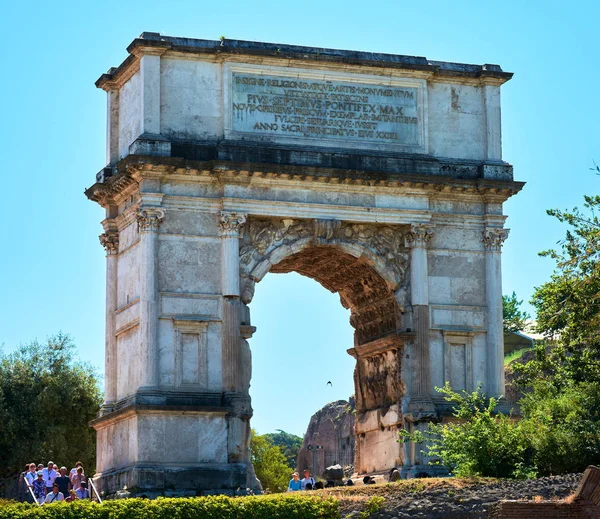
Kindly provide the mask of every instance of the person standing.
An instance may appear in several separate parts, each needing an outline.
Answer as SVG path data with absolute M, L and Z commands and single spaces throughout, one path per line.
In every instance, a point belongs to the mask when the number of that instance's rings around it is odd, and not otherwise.
M 29 469 L 26 473 L 24 478 L 26 486 L 25 491 L 25 501 L 29 503 L 33 503 L 33 498 L 28 488 L 33 488 L 33 482 L 37 479 L 37 475 L 36 466 L 34 462 L 29 465 Z
M 304 477 L 301 481 L 301 489 L 303 490 L 307 490 L 306 485 L 310 483 L 310 487 L 311 491 L 314 488 L 315 484 L 315 480 L 310 474 L 309 470 L 307 469 L 303 470 Z
M 58 484 L 59 490 L 64 496 L 68 496 L 69 491 L 71 487 L 71 482 L 67 474 L 67 469 L 63 466 L 60 470 L 60 475 L 55 479 L 55 483 Z
M 300 491 L 302 488 L 302 484 L 300 480 L 299 479 L 299 475 L 297 471 L 292 474 L 292 478 L 289 483 L 287 491 L 289 492 L 296 491 Z
M 52 492 L 53 485 L 55 480 L 58 475 L 54 468 L 54 463 L 51 461 L 49 461 L 46 469 L 45 467 L 42 472 L 45 485 L 46 485 L 46 493 L 48 494 Z
M 37 478 L 37 472 L 35 463 L 31 463 L 29 466 L 29 469 L 25 475 L 25 478 L 29 486 L 32 487 L 33 483 Z
M 59 491 L 59 487 L 57 483 L 53 483 L 52 491 L 46 496 L 44 503 L 47 504 L 53 503 L 55 502 L 64 501 L 64 495 Z
M 38 503 L 39 504 L 43 504 L 45 500 L 46 494 L 46 488 L 45 483 L 43 477 L 43 472 L 38 470 L 37 475 L 37 479 L 33 483 L 33 489 L 34 495 Z
M 78 467 L 75 475 L 71 478 L 72 487 L 75 491 L 76 490 L 80 487 L 82 482 L 85 481 L 85 477 L 83 471 L 83 467 L 79 466 L 81 467 Z
M 80 486 L 75 492 L 77 499 L 90 499 L 90 495 L 89 491 L 87 487 L 87 482 L 83 481 Z
M 69 478 L 72 479 L 74 475 L 75 476 L 77 472 L 77 468 L 82 467 L 83 469 L 83 465 L 81 461 L 77 461 L 74 468 L 71 469 L 69 474 Z

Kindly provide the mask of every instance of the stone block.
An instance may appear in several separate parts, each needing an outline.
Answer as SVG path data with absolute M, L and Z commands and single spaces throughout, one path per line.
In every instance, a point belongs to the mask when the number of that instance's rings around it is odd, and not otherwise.
M 129 147 L 129 154 L 134 155 L 154 156 L 161 157 L 169 157 L 171 154 L 171 142 L 163 137 L 158 135 L 142 135 L 135 140 Z

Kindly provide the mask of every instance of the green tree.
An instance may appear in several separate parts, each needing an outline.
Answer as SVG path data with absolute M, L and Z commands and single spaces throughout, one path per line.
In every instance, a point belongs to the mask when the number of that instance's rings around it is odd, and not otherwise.
M 254 429 L 251 432 L 250 444 L 251 454 L 251 458 L 257 477 L 261 482 L 263 489 L 274 493 L 283 492 L 287 489 L 291 475 L 292 470 L 288 465 L 285 457 L 279 447 L 275 446 L 269 438 L 265 435 L 258 435 Z
M 274 445 L 280 448 L 286 458 L 288 466 L 292 468 L 296 466 L 297 456 L 302 445 L 303 439 L 300 437 L 282 430 L 278 429 L 276 433 L 270 433 L 263 435 L 271 440 Z
M 535 380 L 530 390 L 520 401 L 522 413 L 524 418 L 519 425 L 527 437 L 531 452 L 531 461 L 537 468 L 540 475 L 548 475 L 566 473 L 581 472 L 589 465 L 596 465 L 600 463 L 600 382 L 575 382 L 564 385 L 559 390 L 555 384 L 546 380 Z
M 600 464 L 600 220 L 597 215 L 600 208 L 600 196 L 585 196 L 583 210 L 575 208 L 571 211 L 549 210 L 548 214 L 567 226 L 565 238 L 558 249 L 545 251 L 540 255 L 552 258 L 557 264 L 550 281 L 535 289 L 532 302 L 536 310 L 539 331 L 554 339 L 550 344 L 538 346 L 534 360 L 517 368 L 517 382 L 524 390 L 525 396 L 521 402 L 523 413 L 539 432 L 533 438 L 537 464 L 542 474 L 582 471 L 588 464 Z
M 559 250 L 549 250 L 540 254 L 556 260 L 556 267 L 550 281 L 535 289 L 532 303 L 537 311 L 538 330 L 550 336 L 557 336 L 556 346 L 549 351 L 555 373 L 550 373 L 558 385 L 574 382 L 595 381 L 600 379 L 600 286 L 600 222 L 597 213 L 600 208 L 600 196 L 584 196 L 584 211 L 575 208 L 571 211 L 549 210 L 548 214 L 555 217 L 562 223 L 568 225 L 568 230 Z
M 514 290 L 511 296 L 503 295 L 502 299 L 503 313 L 503 326 L 505 334 L 522 330 L 526 327 L 526 320 L 530 319 L 530 315 L 526 312 L 521 310 L 520 307 L 523 302 L 518 300 Z
M 26 462 L 44 463 L 50 460 L 71 467 L 78 460 L 83 462 L 87 473 L 93 473 L 95 468 L 95 433 L 87 423 L 96 416 L 102 401 L 96 371 L 88 365 L 74 360 L 76 353 L 74 344 L 68 335 L 59 334 L 50 338 L 43 344 L 36 341 L 20 346 L 14 353 L 5 354 L 0 350 L 0 465 L 3 475 L 7 476 L 23 470 Z

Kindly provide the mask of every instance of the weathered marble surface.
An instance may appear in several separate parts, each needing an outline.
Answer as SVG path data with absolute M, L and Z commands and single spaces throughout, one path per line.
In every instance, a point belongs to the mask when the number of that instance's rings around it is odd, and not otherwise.
M 249 309 L 258 283 L 268 272 L 300 272 L 340 295 L 340 303 L 350 310 L 356 338 L 347 351 L 356 358 L 356 471 L 381 472 L 400 466 L 413 473 L 426 464 L 415 446 L 396 443 L 398 428 L 423 429 L 428 421 L 448 411 L 433 389 L 448 380 L 458 389 L 474 389 L 479 381 L 493 395 L 503 391 L 500 249 L 506 234 L 501 204 L 523 186 L 512 181 L 512 168 L 501 160 L 499 86 L 511 76 L 495 66 L 439 64 L 420 58 L 361 55 L 360 59 L 322 49 L 320 61 L 310 52 L 289 48 L 284 58 L 264 44 L 239 42 L 238 52 L 223 52 L 199 40 L 187 40 L 185 54 L 179 41 L 150 35 L 133 43 L 131 59 L 97 83 L 108 92 L 107 166 L 85 194 L 107 209 L 101 241 L 107 250 L 106 403 L 94 426 L 98 432 L 98 467 L 100 483 L 109 492 L 123 484 L 156 490 L 172 484 L 191 484 L 197 491 L 230 491 L 240 486 L 258 488 L 249 455 L 252 322 Z M 315 122 L 294 122 L 297 131 L 281 130 L 281 109 L 306 108 L 307 99 L 332 112 Z M 391 135 L 346 135 L 357 123 L 374 124 L 373 131 Z M 350 121 L 345 132 L 316 139 L 317 129 L 338 127 L 341 120 Z M 395 119 L 369 121 L 361 115 L 381 114 L 393 110 Z M 245 78 L 246 84 L 236 86 L 236 78 Z

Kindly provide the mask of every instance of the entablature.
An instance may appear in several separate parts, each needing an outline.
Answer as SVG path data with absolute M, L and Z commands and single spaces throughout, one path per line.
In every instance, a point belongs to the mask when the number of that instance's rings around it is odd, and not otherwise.
M 471 198 L 475 200 L 501 204 L 522 189 L 525 183 L 508 180 L 498 180 L 481 178 L 467 179 L 450 178 L 441 175 L 435 176 L 426 176 L 415 174 L 384 174 L 376 172 L 304 167 L 300 166 L 278 166 L 259 164 L 236 164 L 225 161 L 215 161 L 201 162 L 169 157 L 128 156 L 115 166 L 116 173 L 109 177 L 105 176 L 85 191 L 87 197 L 105 207 L 126 199 L 136 191 L 142 179 L 151 178 L 158 180 L 174 180 L 248 184 L 256 179 L 268 181 L 274 188 L 279 181 L 298 185 L 317 186 L 356 187 L 366 191 L 373 190 L 386 190 L 392 194 L 406 194 L 408 189 L 412 194 L 420 194 L 432 197 Z

